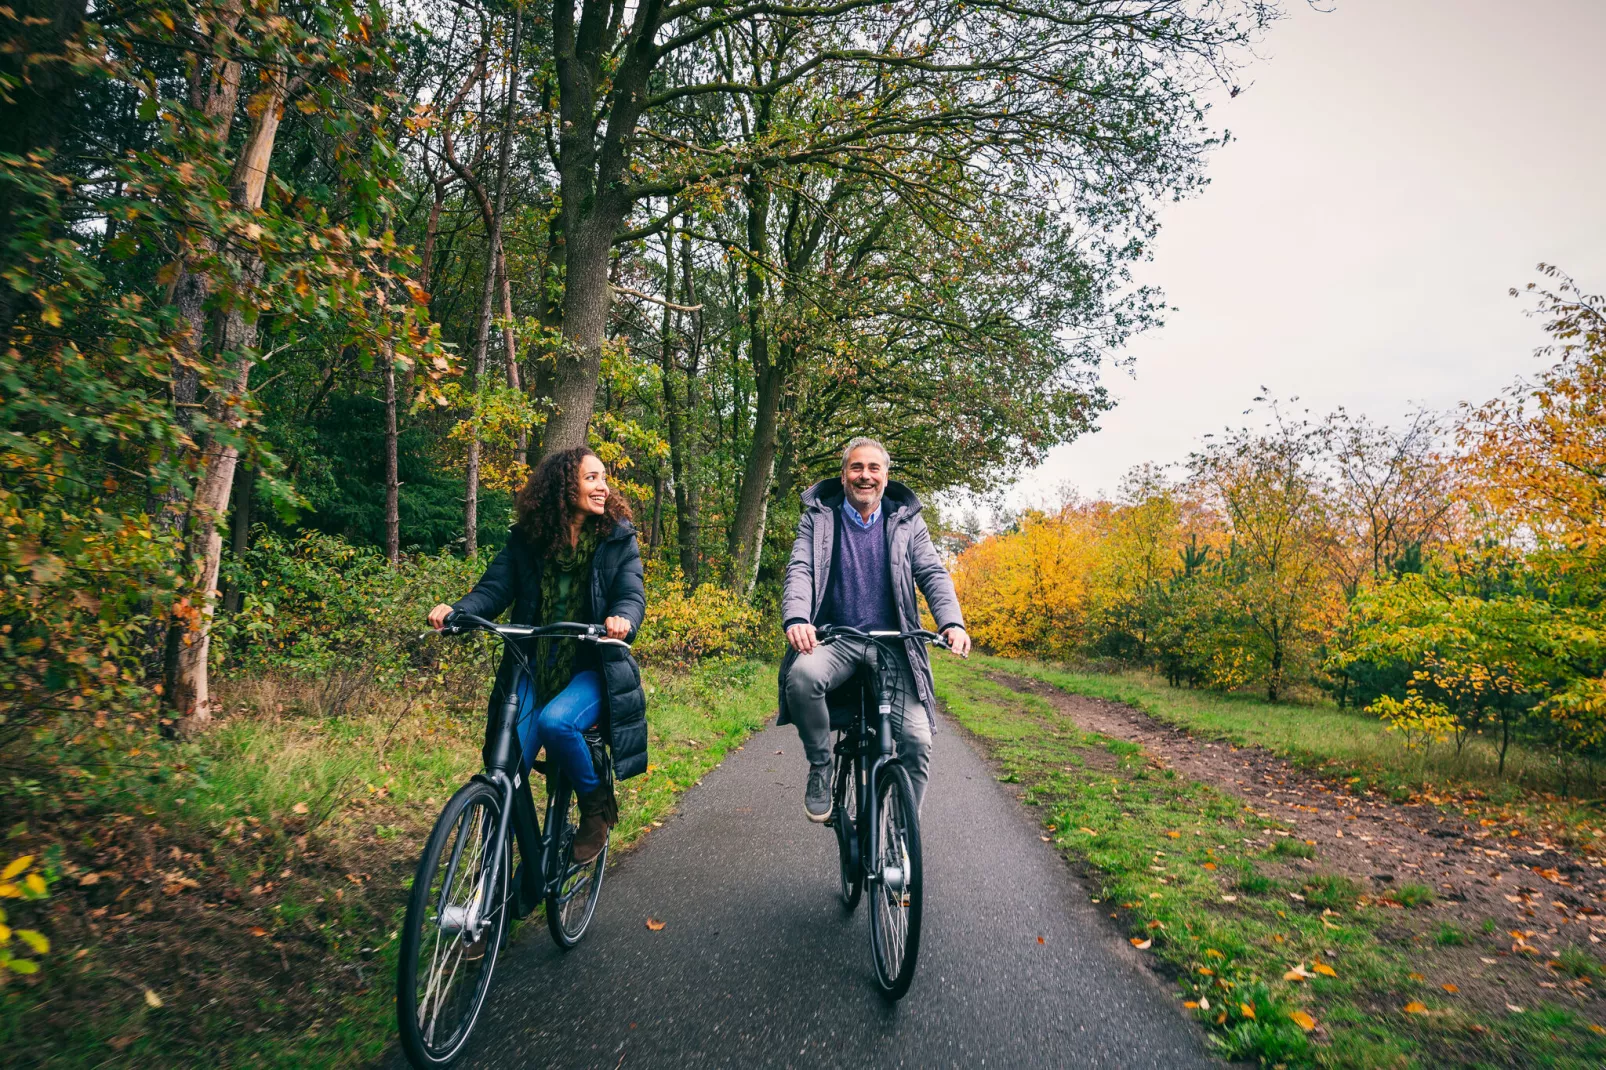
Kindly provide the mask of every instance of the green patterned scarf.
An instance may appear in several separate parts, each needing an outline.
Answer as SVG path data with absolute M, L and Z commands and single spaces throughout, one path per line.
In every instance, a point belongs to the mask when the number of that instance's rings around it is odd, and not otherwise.
M 592 560 L 602 537 L 588 523 L 583 525 L 575 548 L 563 546 L 547 556 L 541 575 L 542 624 L 547 625 L 562 621 L 582 621 L 587 609 L 586 598 Z M 573 678 L 578 644 L 571 640 L 548 639 L 537 641 L 536 682 L 538 700 L 544 705 L 564 689 Z

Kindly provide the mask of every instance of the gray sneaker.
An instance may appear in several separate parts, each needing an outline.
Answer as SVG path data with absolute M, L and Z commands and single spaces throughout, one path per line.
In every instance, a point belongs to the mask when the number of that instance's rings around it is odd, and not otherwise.
M 828 820 L 832 812 L 831 789 L 832 766 L 828 763 L 821 765 L 811 765 L 805 792 L 805 807 L 806 815 L 811 822 L 822 823 Z

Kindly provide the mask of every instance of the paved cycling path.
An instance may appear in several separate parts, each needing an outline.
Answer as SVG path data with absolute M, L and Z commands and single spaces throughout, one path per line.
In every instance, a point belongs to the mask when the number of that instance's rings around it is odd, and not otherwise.
M 838 905 L 835 836 L 803 819 L 801 800 L 805 768 L 795 730 L 772 728 L 757 735 L 684 796 L 679 814 L 610 871 L 591 931 L 578 949 L 563 955 L 540 927 L 527 926 L 499 964 L 494 989 L 462 1066 L 475 1068 L 874 1067 L 1209 1067 L 1201 1036 L 1132 953 L 1105 927 L 1085 891 L 1018 803 L 999 785 L 963 733 L 946 723 L 939 728 L 923 822 L 927 891 L 923 942 L 913 988 L 901 1004 L 889 1007 L 876 992 L 868 945 L 866 902 L 850 917 Z M 644 927 L 648 915 L 667 923 L 661 932 Z

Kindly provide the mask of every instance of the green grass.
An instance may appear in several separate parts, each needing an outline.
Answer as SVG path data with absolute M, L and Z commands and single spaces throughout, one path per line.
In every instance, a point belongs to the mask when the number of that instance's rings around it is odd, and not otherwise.
M 1434 934 L 1434 943 L 1441 947 L 1460 946 L 1465 946 L 1471 943 L 1471 938 L 1466 932 L 1456 925 L 1446 922 L 1439 925 Z
M 983 675 L 988 670 L 1019 667 L 982 658 L 978 665 L 937 659 L 937 691 L 945 709 L 981 741 L 999 767 L 1001 778 L 1020 785 L 1056 846 L 1090 870 L 1095 901 L 1120 931 L 1175 985 L 1177 996 L 1207 1031 L 1215 1051 L 1224 1058 L 1287 1066 L 1400 1067 L 1451 1065 L 1589 1067 L 1606 1058 L 1606 1042 L 1571 1013 L 1546 1008 L 1489 1021 L 1457 1006 L 1433 1006 L 1431 1014 L 1405 1014 L 1409 1001 L 1430 999 L 1411 976 L 1420 963 L 1385 938 L 1387 911 L 1360 905 L 1361 888 L 1344 876 L 1319 871 L 1279 880 L 1258 867 L 1291 852 L 1288 828 L 1212 787 L 1160 769 L 1134 744 L 1083 731 L 1041 697 L 1012 691 Z M 1309 1034 L 1299 1024 L 1306 1013 L 1319 1025 Z
M 1376 718 L 1354 709 L 1339 709 L 1332 701 L 1268 703 L 1262 696 L 1173 688 L 1152 674 L 1137 672 L 1110 674 L 1075 672 L 1049 663 L 978 656 L 971 660 L 977 668 L 1029 677 L 1077 694 L 1120 702 L 1143 710 L 1158 720 L 1204 738 L 1266 748 L 1306 768 L 1343 781 L 1356 794 L 1374 793 L 1402 801 L 1414 798 L 1445 804 L 1471 805 L 1498 818 L 1561 823 L 1569 838 L 1584 842 L 1606 841 L 1599 812 L 1589 805 L 1593 781 L 1577 769 L 1560 767 L 1552 755 L 1512 745 L 1502 777 L 1493 743 L 1474 735 L 1458 754 L 1447 742 L 1415 751 Z
M 163 952 L 154 928 L 167 904 L 159 905 L 148 930 L 132 923 L 117 939 L 57 940 L 38 984 L 0 993 L 0 1036 L 27 1036 L 30 1060 L 45 1066 L 249 1065 L 300 1070 L 371 1065 L 392 1043 L 396 939 L 406 880 L 435 816 L 450 794 L 478 768 L 483 728 L 483 694 L 411 704 L 401 695 L 370 695 L 359 711 L 339 718 L 319 717 L 301 702 L 304 684 L 258 679 L 225 687 L 230 716 L 185 752 L 189 771 L 139 794 L 95 800 L 84 826 L 137 820 L 164 853 L 168 843 L 202 852 L 197 867 L 226 876 L 236 899 L 209 914 L 234 941 L 208 945 L 205 932 L 167 932 L 167 941 L 193 941 L 187 952 L 217 988 L 186 983 L 159 965 Z M 666 817 L 677 799 L 773 713 L 773 668 L 757 663 L 716 663 L 682 675 L 646 671 L 651 739 L 649 772 L 619 785 L 621 815 L 614 848 L 628 847 Z M 274 945 L 300 951 L 312 945 L 311 976 L 284 976 Z M 524 924 L 523 939 L 545 939 L 544 926 Z M 152 1008 L 141 994 L 147 985 L 163 1003 Z M 129 905 L 149 892 L 130 886 Z M 305 986 L 291 998 L 283 993 L 294 982 Z M 243 933 L 251 926 L 267 933 L 259 939 Z

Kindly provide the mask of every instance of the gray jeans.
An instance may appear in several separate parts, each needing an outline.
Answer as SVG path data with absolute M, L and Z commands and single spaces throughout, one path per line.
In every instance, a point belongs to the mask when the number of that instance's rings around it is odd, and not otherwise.
M 795 657 L 786 679 L 788 707 L 810 765 L 826 765 L 832 761 L 830 721 L 826 693 L 847 682 L 865 657 L 865 644 L 837 642 L 816 647 L 812 653 Z M 893 700 L 893 724 L 898 759 L 910 777 L 917 807 L 921 805 L 927 784 L 932 736 L 927 712 L 917 696 L 914 679 L 906 656 L 896 658 L 901 679 Z M 869 656 L 874 656 L 876 647 L 869 647 Z

